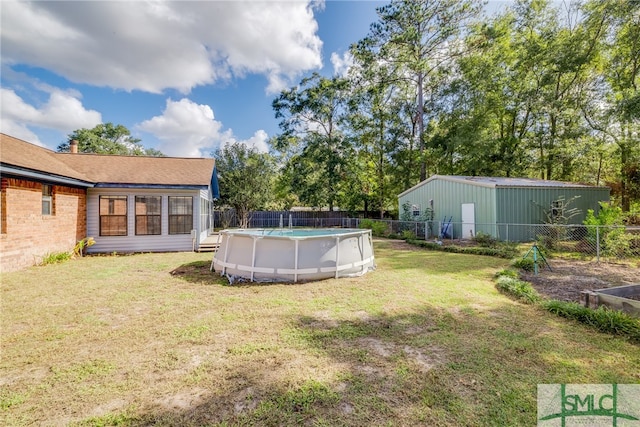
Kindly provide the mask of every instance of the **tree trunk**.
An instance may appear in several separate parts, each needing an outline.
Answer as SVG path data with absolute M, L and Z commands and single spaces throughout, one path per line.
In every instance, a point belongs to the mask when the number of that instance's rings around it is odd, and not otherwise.
M 419 142 L 420 166 L 420 182 L 426 180 L 426 159 L 424 153 L 425 149 L 423 133 L 424 133 L 424 110 L 423 87 L 423 75 L 420 71 L 418 74 L 418 136 Z

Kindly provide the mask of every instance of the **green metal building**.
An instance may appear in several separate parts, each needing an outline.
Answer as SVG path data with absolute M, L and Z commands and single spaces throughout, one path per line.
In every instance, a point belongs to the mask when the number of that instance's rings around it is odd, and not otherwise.
M 588 209 L 593 209 L 597 215 L 600 201 L 609 201 L 609 188 L 556 181 L 522 178 L 449 176 L 435 175 L 398 195 L 400 212 L 409 207 L 411 214 L 417 218 L 424 218 L 432 212 L 432 218 L 439 226 L 451 222 L 449 229 L 451 238 L 471 238 L 479 232 L 489 234 L 501 240 L 526 241 L 530 238 L 530 231 L 522 225 L 549 223 L 549 216 L 559 219 L 575 212 L 568 222 L 572 224 L 582 224 Z

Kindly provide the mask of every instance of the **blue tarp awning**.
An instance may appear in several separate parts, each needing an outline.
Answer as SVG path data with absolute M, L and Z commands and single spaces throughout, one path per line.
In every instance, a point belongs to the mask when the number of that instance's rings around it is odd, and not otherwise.
M 216 200 L 220 199 L 220 195 L 218 179 L 218 175 L 217 168 L 214 163 L 214 167 L 211 179 L 211 191 L 213 199 Z

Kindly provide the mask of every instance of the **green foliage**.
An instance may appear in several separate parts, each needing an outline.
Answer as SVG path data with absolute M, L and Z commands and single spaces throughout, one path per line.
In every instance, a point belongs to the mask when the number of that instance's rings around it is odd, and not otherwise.
M 277 397 L 276 402 L 278 408 L 285 412 L 309 412 L 314 405 L 333 405 L 339 401 L 339 395 L 324 384 L 314 380 L 309 380 L 298 389 L 288 391 L 282 395 Z
M 479 232 L 473 237 L 473 241 L 480 246 L 485 247 L 496 247 L 499 243 L 497 239 L 489 234 L 483 232 Z
M 164 156 L 164 154 L 156 149 L 143 147 L 140 142 L 140 139 L 132 138 L 129 129 L 122 125 L 115 125 L 112 123 L 100 124 L 91 129 L 82 128 L 74 131 L 68 135 L 68 141 L 61 144 L 57 147 L 57 152 L 70 152 L 70 146 L 69 141 L 74 140 L 78 141 L 78 152 L 85 153 L 143 156 Z
M 542 299 L 536 290 L 532 287 L 530 283 L 519 280 L 519 279 L 503 275 L 498 278 L 496 287 L 501 291 L 512 296 L 521 301 L 527 304 L 534 304 L 540 302 Z
M 352 142 L 340 128 L 339 123 L 343 120 L 349 91 L 349 82 L 345 79 L 336 77 L 328 79 L 315 73 L 310 77 L 304 78 L 297 87 L 282 91 L 272 104 L 276 118 L 280 120 L 279 125 L 283 133 L 273 140 L 274 146 L 283 156 L 285 164 L 281 186 L 288 186 L 291 192 L 296 195 L 300 201 L 309 206 L 321 207 L 326 206 L 332 208 L 338 204 L 341 194 L 360 194 L 362 191 L 350 191 L 349 187 L 359 182 L 359 177 L 352 168 L 357 163 L 352 161 L 355 157 Z
M 84 254 L 84 250 L 89 247 L 93 246 L 96 243 L 93 237 L 87 237 L 77 242 L 77 243 L 74 248 L 73 252 L 75 256 L 82 257 Z
M 576 320 L 594 327 L 603 332 L 615 334 L 627 337 L 633 341 L 640 342 L 640 319 L 631 316 L 623 312 L 602 307 L 595 310 L 588 308 L 576 303 L 556 300 L 549 300 L 542 303 L 542 307 L 553 313 L 563 317 Z
M 228 144 L 212 153 L 216 160 L 217 169 L 219 174 L 219 184 L 222 203 L 235 209 L 240 221 L 240 226 L 244 228 L 248 227 L 252 211 L 262 208 L 270 201 L 273 195 L 273 184 L 275 177 L 275 160 L 269 153 L 260 153 L 254 148 L 250 148 L 246 145 L 241 143 Z
M 514 260 L 513 261 L 511 265 L 515 268 L 530 272 L 534 271 L 534 263 L 533 259 L 529 258 L 518 258 Z
M 624 221 L 625 216 L 621 208 L 610 204 L 601 202 L 599 214 L 596 217 L 593 210 L 588 210 L 586 218 L 583 223 L 588 226 L 588 232 L 587 239 L 590 244 L 595 247 L 598 237 L 600 240 L 600 245 L 601 253 L 605 256 L 613 256 L 618 257 L 633 256 L 633 249 L 634 235 L 625 232 Z
M 54 264 L 62 263 L 71 259 L 71 254 L 67 252 L 57 252 L 55 253 L 50 253 L 45 256 L 41 261 L 40 265 L 44 266 Z
M 496 273 L 496 278 L 503 277 L 507 277 L 516 279 L 519 278 L 519 272 L 515 270 L 511 269 L 504 269 Z
M 405 240 L 415 240 L 416 238 L 415 232 L 411 230 L 403 230 L 401 236 L 402 236 L 401 238 Z
M 455 245 L 444 245 L 433 242 L 421 240 L 412 240 L 408 239 L 407 242 L 414 245 L 428 249 L 454 253 L 460 253 L 478 255 L 491 256 L 509 259 L 514 257 L 516 250 L 514 246 L 506 244 L 494 248 L 467 246 L 463 247 Z
M 594 210 L 590 209 L 587 211 L 587 215 L 583 223 L 584 225 L 597 226 L 595 225 L 604 226 L 623 225 L 623 212 L 621 208 L 605 202 L 599 202 L 600 208 L 597 216 L 594 215 Z
M 360 221 L 359 228 L 364 229 L 371 229 L 374 236 L 379 237 L 384 237 L 388 235 L 388 227 L 385 222 L 368 219 L 364 219 Z
M 589 308 L 573 302 L 543 299 L 530 283 L 518 279 L 517 272 L 510 270 L 503 270 L 496 274 L 497 280 L 496 286 L 500 291 L 517 299 L 527 304 L 536 304 L 548 311 L 563 317 L 575 320 L 593 327 L 603 332 L 623 336 L 640 343 L 640 319 L 636 318 L 621 311 L 612 310 L 602 306 L 595 310 Z

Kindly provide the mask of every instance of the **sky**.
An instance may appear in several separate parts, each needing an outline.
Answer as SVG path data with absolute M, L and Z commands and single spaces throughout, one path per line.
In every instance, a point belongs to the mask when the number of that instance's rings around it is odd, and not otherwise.
M 44 1 L 36 2 L 1 0 L 0 5 L 0 130 L 4 133 L 53 150 L 75 130 L 109 122 L 126 126 L 145 147 L 158 149 L 167 155 L 182 157 L 210 157 L 214 150 L 227 143 L 240 142 L 266 152 L 269 148 L 267 141 L 279 131 L 271 104 L 281 91 L 296 85 L 302 78 L 314 72 L 327 76 L 343 73 L 349 64 L 348 47 L 367 35 L 371 24 L 377 20 L 376 8 L 387 3 L 379 1 L 296 0 L 232 1 Z

